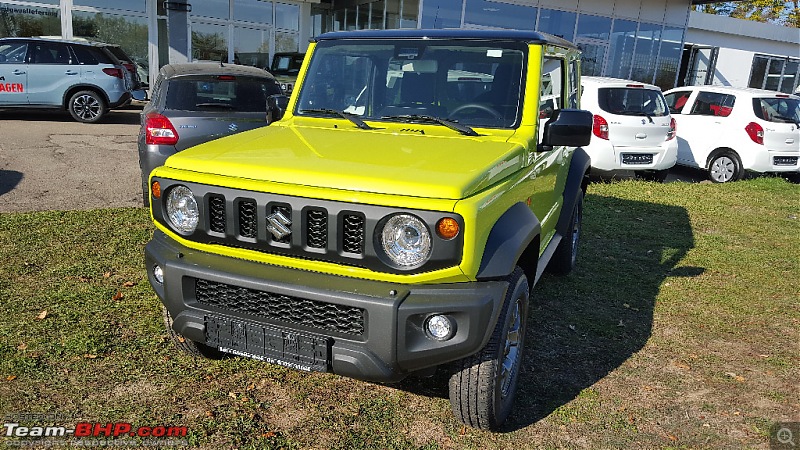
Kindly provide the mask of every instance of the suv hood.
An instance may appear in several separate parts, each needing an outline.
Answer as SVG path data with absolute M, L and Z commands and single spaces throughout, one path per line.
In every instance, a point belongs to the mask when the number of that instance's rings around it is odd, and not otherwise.
M 392 129 L 372 130 L 287 126 L 274 125 L 220 139 L 185 150 L 170 157 L 165 165 L 172 168 L 263 181 L 385 194 L 397 194 L 427 198 L 462 199 L 502 179 L 520 168 L 523 164 L 522 147 L 500 138 L 432 135 L 437 129 L 425 126 L 412 126 L 417 131 L 427 131 L 427 135 L 411 134 Z M 442 132 L 455 133 L 441 126 Z

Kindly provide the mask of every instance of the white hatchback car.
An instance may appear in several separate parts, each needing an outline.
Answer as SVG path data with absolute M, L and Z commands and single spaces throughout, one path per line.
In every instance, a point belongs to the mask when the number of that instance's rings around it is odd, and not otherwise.
M 654 85 L 628 80 L 600 77 L 582 77 L 581 107 L 594 113 L 593 134 L 590 145 L 584 148 L 590 155 L 592 168 L 604 171 L 625 170 L 632 170 L 637 177 L 658 181 L 663 181 L 671 167 L 675 165 L 677 156 L 676 123 L 672 118 L 660 88 Z
M 671 112 L 678 123 L 679 135 L 678 164 L 707 170 L 710 180 L 720 183 L 738 180 L 743 177 L 745 169 L 756 172 L 799 172 L 800 150 L 800 96 L 756 89 L 715 86 L 690 86 L 667 90 L 665 96 Z

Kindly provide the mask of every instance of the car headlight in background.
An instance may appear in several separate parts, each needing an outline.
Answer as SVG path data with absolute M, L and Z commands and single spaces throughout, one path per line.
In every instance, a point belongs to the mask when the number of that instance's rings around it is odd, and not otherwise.
M 172 226 L 178 231 L 186 234 L 194 232 L 197 226 L 199 218 L 199 209 L 196 201 L 190 189 L 180 185 L 170 189 L 166 201 L 166 207 L 167 217 Z
M 386 255 L 399 269 L 414 269 L 425 263 L 431 256 L 432 244 L 430 232 L 423 221 L 410 214 L 399 214 L 391 217 L 384 225 L 381 234 L 381 244 Z

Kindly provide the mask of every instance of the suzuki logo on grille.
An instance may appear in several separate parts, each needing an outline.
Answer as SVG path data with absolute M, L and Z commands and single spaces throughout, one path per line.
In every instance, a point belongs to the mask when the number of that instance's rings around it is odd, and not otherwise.
M 290 219 L 283 215 L 280 211 L 277 211 L 266 218 L 268 223 L 267 230 L 278 240 L 279 240 L 291 234 L 290 227 L 292 223 Z
M 234 132 L 236 132 L 238 130 L 238 126 L 234 123 L 231 123 L 228 127 L 229 131 Z

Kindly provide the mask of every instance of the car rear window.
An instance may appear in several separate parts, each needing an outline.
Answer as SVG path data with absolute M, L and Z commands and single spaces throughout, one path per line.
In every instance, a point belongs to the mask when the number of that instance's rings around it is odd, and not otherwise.
M 763 120 L 771 122 L 800 124 L 800 100 L 792 98 L 753 98 L 753 107 L 755 115 Z
M 109 56 L 101 50 L 97 48 L 80 45 L 72 45 L 72 48 L 78 60 L 79 64 L 87 65 L 108 64 L 113 64 L 113 63 Z
M 266 98 L 270 95 L 281 93 L 279 85 L 272 80 L 243 77 L 235 77 L 228 79 L 217 77 L 187 77 L 170 81 L 167 88 L 166 109 L 194 111 L 232 110 L 246 112 L 255 112 L 266 111 Z
M 598 95 L 599 105 L 602 110 L 612 114 L 621 115 L 644 116 L 665 116 L 669 114 L 669 110 L 663 96 L 660 91 L 650 89 L 634 87 L 615 87 L 613 88 L 598 88 Z

